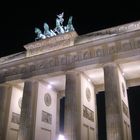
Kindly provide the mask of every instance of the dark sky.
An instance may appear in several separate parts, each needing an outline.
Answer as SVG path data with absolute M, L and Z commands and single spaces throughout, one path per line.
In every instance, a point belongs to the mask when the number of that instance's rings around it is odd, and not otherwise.
M 135 0 L 128 0 L 130 1 L 122 0 L 114 0 L 110 1 L 96 0 L 91 1 L 87 0 L 82 0 L 78 1 L 74 0 L 49 0 L 41 1 L 35 2 L 37 1 L 23 1 L 25 2 L 19 0 L 19 2 L 13 2 L 15 1 L 2 3 L 0 5 L 0 49 L 1 49 L 0 53 L 0 57 L 26 50 L 22 47 L 27 43 L 34 42 L 36 35 L 34 32 L 35 26 L 43 30 L 43 22 L 47 22 L 52 30 L 55 26 L 56 15 L 64 11 L 64 24 L 66 24 L 68 17 L 72 15 L 73 17 L 73 24 L 78 34 L 80 35 L 106 28 L 131 22 L 140 20 L 140 4 Z M 135 88 L 128 89 L 129 101 L 131 104 L 132 124 L 133 130 L 134 140 L 140 140 L 140 135 L 137 130 L 140 130 L 140 112 L 138 107 L 140 99 L 140 88 L 139 87 Z M 100 94 L 100 97 L 98 97 L 99 103 L 99 107 L 104 108 L 103 104 L 100 104 L 103 98 L 103 94 Z M 99 134 L 103 137 L 99 140 L 103 140 L 104 135 L 102 131 Z M 101 126 L 105 122 L 100 121 Z
M 140 20 L 139 5 L 137 1 L 133 0 L 126 1 L 124 0 L 114 0 L 110 1 L 96 0 L 92 1 L 88 0 L 82 0 L 78 1 L 74 0 L 45 0 L 43 1 L 39 0 L 38 2 L 34 1 L 29 1 L 23 0 L 25 1 L 9 2 L 1 3 L 0 6 L 0 28 L 1 26 L 0 35 L 1 49 L 0 53 L 0 57 L 9 54 L 18 52 L 24 50 L 23 45 L 30 42 L 33 42 L 35 38 L 34 27 L 38 27 L 43 30 L 43 22 L 47 22 L 52 30 L 55 26 L 56 15 L 64 11 L 64 20 L 65 18 L 64 24 L 66 24 L 68 17 L 72 15 L 73 17 L 73 22 L 75 29 L 79 35 L 87 33 L 114 26 L 134 21 Z

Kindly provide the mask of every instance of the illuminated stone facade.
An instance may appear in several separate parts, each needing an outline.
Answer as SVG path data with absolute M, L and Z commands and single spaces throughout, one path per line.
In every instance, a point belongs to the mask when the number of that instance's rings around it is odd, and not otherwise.
M 107 136 L 107 140 L 132 140 L 129 107 L 127 96 L 127 88 L 133 86 L 140 85 L 140 21 L 111 28 L 79 36 L 75 31 L 66 33 L 27 44 L 24 47 L 26 51 L 0 58 L 0 127 L 0 140 L 56 140 L 58 135 L 60 132 L 60 100 L 65 96 L 64 134 L 67 140 L 98 140 L 98 134 L 96 95 L 99 91 L 105 91 L 106 122 Z

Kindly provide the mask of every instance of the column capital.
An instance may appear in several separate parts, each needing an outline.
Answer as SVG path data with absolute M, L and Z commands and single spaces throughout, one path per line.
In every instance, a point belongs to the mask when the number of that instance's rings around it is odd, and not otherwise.
M 70 71 L 66 71 L 65 74 L 78 74 L 76 75 L 83 73 L 80 71 L 72 70 Z
M 26 79 L 24 82 L 24 86 L 26 82 L 27 83 L 30 83 L 31 85 L 37 83 L 39 83 L 39 80 L 35 79 Z
M 103 65 L 103 68 L 108 66 L 117 67 L 118 67 L 118 64 L 111 62 L 112 63 L 107 63 Z

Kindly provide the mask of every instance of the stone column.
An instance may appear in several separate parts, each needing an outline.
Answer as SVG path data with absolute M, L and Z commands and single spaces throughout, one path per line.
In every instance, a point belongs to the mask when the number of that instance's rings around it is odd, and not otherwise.
M 21 111 L 20 123 L 19 130 L 18 140 L 34 140 L 35 125 L 36 111 L 37 96 L 38 88 L 38 82 L 32 81 L 26 81 L 24 86 L 23 95 Z
M 60 132 L 60 99 L 61 99 L 59 95 L 59 92 L 57 95 L 57 112 L 56 125 L 56 138 L 57 138 Z
M 81 100 L 80 89 L 80 75 L 75 73 L 68 73 L 70 74 L 66 74 L 66 81 L 65 98 L 65 109 L 64 130 L 64 134 L 67 140 L 80 140 L 81 124 L 81 120 L 80 120 L 81 115 L 80 113 L 81 109 L 81 105 L 80 100 Z
M 5 140 L 6 138 L 7 131 L 7 127 L 9 112 L 10 103 L 11 95 L 11 88 L 8 86 L 4 85 L 0 85 L 0 140 Z
M 105 100 L 106 114 L 106 118 L 107 136 L 107 140 L 126 140 L 124 136 L 123 123 L 123 119 L 122 102 L 121 91 L 119 74 L 119 70 L 116 64 L 112 63 L 110 64 L 106 64 L 104 67 L 104 73 L 105 91 Z

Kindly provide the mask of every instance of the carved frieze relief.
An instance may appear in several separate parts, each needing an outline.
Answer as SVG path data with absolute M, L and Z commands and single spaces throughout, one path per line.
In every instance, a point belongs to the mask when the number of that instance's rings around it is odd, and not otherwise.
M 30 43 L 24 46 L 27 50 L 27 56 L 32 56 L 48 52 L 60 49 L 71 46 L 74 44 L 74 39 L 77 35 L 78 34 L 74 31 L 72 32 L 71 32 L 59 35 L 60 36 L 55 36 L 52 38 L 47 39 L 38 41 L 39 42 Z
M 91 58 L 91 54 L 90 50 L 88 50 L 84 52 L 83 55 L 83 59 L 87 59 Z
M 140 48 L 140 39 L 137 38 L 134 43 L 134 39 L 131 39 L 131 41 L 125 42 L 117 41 L 119 42 L 114 43 L 114 45 L 111 45 L 105 44 L 102 46 L 91 46 L 85 49 L 77 49 L 73 50 L 74 52 L 75 53 L 65 51 L 61 54 L 53 54 L 52 52 L 52 56 L 46 56 L 45 58 L 41 59 L 33 59 L 35 60 L 34 63 L 30 64 L 32 62 L 23 61 L 22 60 L 23 64 L 16 65 L 14 66 L 8 67 L 8 69 L 1 69 L 0 73 L 0 80 L 1 80 L 6 77 L 14 75 L 21 75 L 19 74 L 25 75 L 23 74 L 27 75 L 27 73 L 31 73 L 33 74 L 34 72 L 38 74 L 38 71 L 43 70 L 49 72 L 47 71 L 53 72 L 52 69 L 55 70 L 55 67 L 61 67 L 65 66 L 69 69 L 76 65 L 77 64 L 85 63 L 85 60 L 88 60 L 99 57 L 105 57 L 109 55 L 113 55 L 113 54 L 131 50 L 133 49 Z M 31 61 L 33 61 L 32 58 Z M 91 61 L 90 61 L 91 63 L 93 62 Z M 30 61 L 30 59 L 28 60 Z

